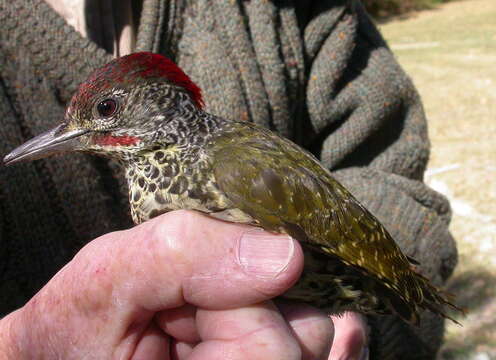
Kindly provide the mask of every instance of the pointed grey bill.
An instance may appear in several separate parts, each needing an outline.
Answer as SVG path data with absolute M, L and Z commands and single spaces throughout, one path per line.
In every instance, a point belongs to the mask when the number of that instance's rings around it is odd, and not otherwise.
M 82 135 L 86 134 L 89 130 L 83 129 L 65 131 L 65 124 L 62 124 L 48 131 L 37 136 L 18 147 L 4 157 L 3 161 L 6 166 L 15 163 L 25 161 L 29 161 L 43 158 L 60 153 L 77 150 L 82 145 L 78 138 Z

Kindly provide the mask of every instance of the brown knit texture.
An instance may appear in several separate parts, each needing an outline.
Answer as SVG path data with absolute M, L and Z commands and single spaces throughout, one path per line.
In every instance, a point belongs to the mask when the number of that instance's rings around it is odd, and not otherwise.
M 450 276 L 456 263 L 456 248 L 448 230 L 450 212 L 447 200 L 424 185 L 422 179 L 429 153 L 426 122 L 420 99 L 410 80 L 403 72 L 358 1 L 209 0 L 197 1 L 175 0 L 144 0 L 137 40 L 137 49 L 162 53 L 174 59 L 203 90 L 208 111 L 220 116 L 256 122 L 277 131 L 309 149 L 383 222 L 406 253 L 421 261 L 421 272 L 440 285 Z M 130 226 L 126 196 L 118 169 L 105 160 L 78 155 L 69 155 L 0 169 L 0 314 L 4 314 L 22 305 L 88 241 L 103 233 Z M 29 138 L 51 127 L 61 119 L 66 103 L 81 81 L 95 68 L 111 59 L 104 50 L 80 36 L 42 0 L 0 0 L 0 154 L 4 154 Z M 372 317 L 372 359 L 433 359 L 441 341 L 444 322 L 430 314 L 425 314 L 420 328 L 414 329 L 393 317 Z

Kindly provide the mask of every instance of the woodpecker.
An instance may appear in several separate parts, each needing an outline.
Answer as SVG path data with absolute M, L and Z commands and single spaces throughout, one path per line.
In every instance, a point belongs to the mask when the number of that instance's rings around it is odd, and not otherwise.
M 418 324 L 420 309 L 427 309 L 449 319 L 446 308 L 458 309 L 451 299 L 413 269 L 416 261 L 404 255 L 384 226 L 308 152 L 287 139 L 252 123 L 221 118 L 204 111 L 201 91 L 179 67 L 170 60 L 158 54 L 142 52 L 115 59 L 92 73 L 80 86 L 71 100 L 60 125 L 32 139 L 5 156 L 4 164 L 37 159 L 64 152 L 76 151 L 96 154 L 114 159 L 124 167 L 129 189 L 129 198 L 133 221 L 138 224 L 168 211 L 183 209 L 195 210 L 221 220 L 254 225 L 274 233 L 285 233 L 301 242 L 305 255 L 305 267 L 299 282 L 283 296 L 289 299 L 303 301 L 335 314 L 349 310 L 365 313 L 396 314 L 407 322 Z

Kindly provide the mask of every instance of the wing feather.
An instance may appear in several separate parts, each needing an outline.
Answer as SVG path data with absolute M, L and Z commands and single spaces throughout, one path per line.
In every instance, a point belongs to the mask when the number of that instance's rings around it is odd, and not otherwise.
M 217 182 L 221 189 L 236 206 L 256 219 L 266 229 L 278 232 L 288 232 L 296 226 L 305 234 L 306 238 L 297 240 L 307 241 L 313 246 L 338 257 L 348 264 L 360 268 L 367 274 L 383 282 L 402 297 L 413 297 L 414 302 L 421 302 L 422 293 L 412 279 L 409 260 L 401 251 L 381 223 L 366 209 L 310 154 L 296 145 L 269 132 L 252 126 L 245 126 L 238 130 L 234 141 L 229 136 L 218 141 L 223 145 L 217 147 L 214 156 L 214 171 Z

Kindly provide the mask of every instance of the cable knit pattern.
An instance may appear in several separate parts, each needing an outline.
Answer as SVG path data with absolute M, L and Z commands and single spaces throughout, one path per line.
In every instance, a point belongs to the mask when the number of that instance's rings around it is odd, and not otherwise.
M 422 263 L 421 272 L 440 285 L 451 274 L 456 263 L 456 248 L 448 230 L 450 211 L 447 200 L 424 185 L 422 179 L 429 153 L 426 122 L 419 96 L 357 0 L 292 1 L 288 0 L 143 0 L 136 49 L 162 53 L 174 59 L 203 90 L 208 110 L 220 116 L 252 121 L 277 131 L 309 149 L 386 225 L 402 248 Z M 86 242 L 103 233 L 130 226 L 126 196 L 118 169 L 105 160 L 78 155 L 70 155 L 0 169 L 0 286 L 2 315 L 22 305 Z M 110 55 L 77 33 L 42 0 L 0 0 L 0 152 L 4 154 L 29 138 L 51 127 L 61 119 L 65 105 L 81 81 L 95 68 L 109 61 Z M 372 317 L 372 359 L 433 359 L 442 337 L 443 321 L 425 313 L 421 327 L 415 330 L 394 317 Z

